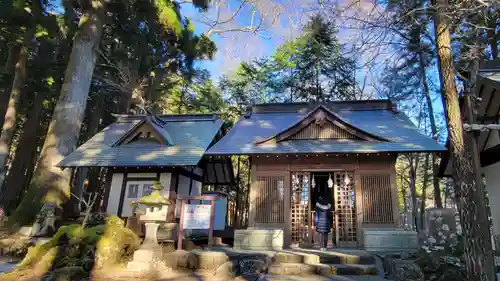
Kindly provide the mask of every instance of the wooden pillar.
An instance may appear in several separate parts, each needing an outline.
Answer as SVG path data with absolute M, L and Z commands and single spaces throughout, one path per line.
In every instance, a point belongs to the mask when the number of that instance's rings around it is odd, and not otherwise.
M 251 166 L 250 195 L 249 214 L 249 218 L 248 227 L 255 227 L 256 207 L 257 188 L 256 183 L 257 185 L 256 178 L 256 167 L 257 163 L 254 162 L 256 161 L 251 161 Z M 251 159 L 254 160 L 256 159 Z
M 363 224 L 363 212 L 362 197 L 361 180 L 361 176 L 359 172 L 359 170 L 355 170 L 354 173 L 355 194 L 356 206 L 356 211 L 357 233 L 357 247 L 360 248 L 364 247 L 363 232 L 362 226 Z
M 308 179 L 309 180 L 308 187 L 308 210 L 307 214 L 308 218 L 308 240 L 311 245 L 313 242 L 313 237 L 314 233 L 312 228 L 313 222 L 312 224 L 313 219 L 312 214 L 311 197 L 312 193 L 311 191 L 312 187 L 312 173 L 307 173 Z
M 284 233 L 284 247 L 288 249 L 291 245 L 292 241 L 292 231 L 291 208 L 291 175 L 289 167 L 289 163 L 287 166 L 288 167 L 286 175 L 285 174 L 284 185 L 284 221 L 285 226 Z
M 391 165 L 390 176 L 391 189 L 392 203 L 392 207 L 394 219 L 394 224 L 395 228 L 400 226 L 399 222 L 400 220 L 399 207 L 398 200 L 399 198 L 398 194 L 397 181 L 395 163 Z

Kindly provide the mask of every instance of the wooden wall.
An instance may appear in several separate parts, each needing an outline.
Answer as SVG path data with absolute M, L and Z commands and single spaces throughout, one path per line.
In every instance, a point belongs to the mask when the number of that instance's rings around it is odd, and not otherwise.
M 290 245 L 291 233 L 290 201 L 291 193 L 290 172 L 307 172 L 350 171 L 354 172 L 358 236 L 358 247 L 362 247 L 362 231 L 363 227 L 391 228 L 396 227 L 399 216 L 395 169 L 396 154 L 379 153 L 381 154 L 339 154 L 298 156 L 294 155 L 261 155 L 252 157 L 249 227 L 263 228 L 268 227 L 282 227 L 285 231 L 285 245 Z M 282 183 L 284 192 L 277 189 Z M 370 205 L 372 201 L 377 201 L 377 205 Z

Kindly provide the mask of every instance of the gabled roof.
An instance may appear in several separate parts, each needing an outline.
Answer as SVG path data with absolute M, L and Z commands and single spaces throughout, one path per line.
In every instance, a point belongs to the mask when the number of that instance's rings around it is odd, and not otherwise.
M 164 126 L 166 122 L 155 116 L 146 116 L 138 123 L 118 140 L 113 146 L 117 146 L 125 144 L 125 142 L 131 142 L 130 138 L 135 136 L 143 127 L 147 127 L 146 130 L 150 127 L 157 136 L 157 141 L 162 144 L 171 146 L 175 145 L 175 143 L 170 135 Z
M 278 104 L 267 104 L 255 106 L 252 112 L 247 114 L 217 143 L 206 152 L 207 155 L 228 155 L 317 153 L 353 153 L 400 152 L 442 151 L 446 149 L 440 144 L 435 143 L 433 139 L 420 133 L 404 113 L 400 113 L 392 111 L 392 103 L 387 100 L 378 100 L 368 101 L 341 102 L 333 102 L 315 106 L 310 104 L 302 103 Z M 328 121 L 342 125 L 344 129 L 356 134 L 357 138 L 295 139 L 288 138 L 292 132 L 305 125 L 320 111 L 327 113 Z
M 296 134 L 305 129 L 314 122 L 321 123 L 329 122 L 334 126 L 360 140 L 369 141 L 388 141 L 383 138 L 364 131 L 353 126 L 344 120 L 339 115 L 332 112 L 329 108 L 322 104 L 320 104 L 308 113 L 300 120 L 296 123 L 275 135 L 260 141 L 257 141 L 256 144 L 264 144 L 272 141 L 279 142 L 291 139 Z
M 61 167 L 98 167 L 121 166 L 189 166 L 198 164 L 206 150 L 214 140 L 223 125 L 223 121 L 212 114 L 200 114 L 196 115 L 168 115 L 158 116 L 156 120 L 146 116 L 122 116 L 114 123 L 107 127 L 62 160 L 57 166 Z M 145 124 L 151 125 L 166 142 L 165 143 L 121 142 Z

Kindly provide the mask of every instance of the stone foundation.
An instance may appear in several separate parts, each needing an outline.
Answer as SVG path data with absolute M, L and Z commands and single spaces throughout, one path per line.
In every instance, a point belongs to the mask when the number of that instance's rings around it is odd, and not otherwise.
M 363 230 L 364 249 L 368 251 L 392 251 L 399 252 L 414 251 L 418 250 L 418 239 L 417 232 L 413 231 L 408 231 L 400 229 L 383 229 L 367 228 Z
M 272 229 L 245 229 L 235 230 L 234 239 L 234 248 L 244 250 L 282 250 L 284 243 L 284 230 L 280 228 Z

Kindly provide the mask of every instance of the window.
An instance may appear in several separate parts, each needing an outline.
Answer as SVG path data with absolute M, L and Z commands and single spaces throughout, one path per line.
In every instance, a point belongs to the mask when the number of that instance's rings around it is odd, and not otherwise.
M 151 194 L 152 193 L 152 189 L 153 185 L 150 183 L 145 183 L 147 184 L 143 184 L 142 189 L 142 196 L 146 196 Z
M 128 188 L 127 198 L 137 198 L 138 196 L 138 191 L 139 185 L 137 184 L 130 184 L 129 183 Z

